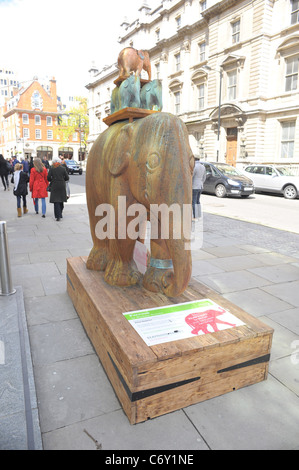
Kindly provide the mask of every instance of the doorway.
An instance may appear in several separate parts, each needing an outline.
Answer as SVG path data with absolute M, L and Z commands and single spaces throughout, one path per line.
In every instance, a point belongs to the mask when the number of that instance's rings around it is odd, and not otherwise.
M 227 140 L 226 159 L 226 163 L 232 166 L 236 166 L 237 152 L 237 140 L 238 130 L 235 126 L 235 128 L 227 128 Z

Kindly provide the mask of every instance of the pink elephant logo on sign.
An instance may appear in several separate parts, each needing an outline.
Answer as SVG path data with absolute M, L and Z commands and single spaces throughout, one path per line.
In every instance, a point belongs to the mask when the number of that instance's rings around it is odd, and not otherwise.
M 219 310 L 208 310 L 201 312 L 195 312 L 188 315 L 185 319 L 186 323 L 192 328 L 191 334 L 198 335 L 199 331 L 203 331 L 204 335 L 210 333 L 208 330 L 208 326 L 212 327 L 214 332 L 219 331 L 217 324 L 224 324 L 233 327 L 237 324 L 232 324 L 219 319 L 218 317 L 224 313 L 228 313 L 223 309 Z

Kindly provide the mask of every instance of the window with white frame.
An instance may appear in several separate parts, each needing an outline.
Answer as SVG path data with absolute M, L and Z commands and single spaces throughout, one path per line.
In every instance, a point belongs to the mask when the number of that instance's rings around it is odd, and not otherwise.
M 180 58 L 180 53 L 176 53 L 178 54 L 175 54 L 174 59 L 175 57 L 175 72 L 181 71 L 180 70 L 181 66 L 180 62 L 181 56 Z
M 23 124 L 29 124 L 29 115 L 27 114 L 22 114 L 22 120 Z
M 53 131 L 51 130 L 47 130 L 47 140 L 53 140 Z
M 36 140 L 41 139 L 41 129 L 36 129 L 35 132 L 35 138 L 38 139 Z
M 291 0 L 291 24 L 295 24 L 299 23 L 299 0 Z
M 295 133 L 295 121 L 287 121 L 289 122 L 285 122 L 281 123 L 282 130 L 281 135 L 281 158 L 293 158 L 294 153 Z
M 29 129 L 27 128 L 23 128 L 23 138 L 29 138 Z
M 175 18 L 177 30 L 178 29 L 181 27 L 181 17 L 180 15 Z
M 47 116 L 46 118 L 46 122 L 47 126 L 52 126 L 53 125 L 52 122 L 52 116 Z
M 297 56 L 298 57 L 294 57 L 286 59 L 286 72 L 285 87 L 285 91 L 290 91 L 295 90 L 297 89 L 298 77 L 298 67 L 299 57 Z
M 206 10 L 207 6 L 207 2 L 206 0 L 202 0 L 201 2 L 200 0 L 200 10 L 201 12 L 205 10 Z
M 240 42 L 240 20 L 238 20 L 231 23 L 232 37 L 232 44 L 236 44 Z
M 197 86 L 198 94 L 198 109 L 200 110 L 204 108 L 204 100 L 205 90 L 205 86 L 204 84 L 200 84 Z
M 156 78 L 159 79 L 160 77 L 160 64 L 159 62 L 155 64 Z
M 35 125 L 41 125 L 41 116 L 39 115 L 35 115 Z
M 198 45 L 199 61 L 201 62 L 205 61 L 206 57 L 206 42 L 203 42 Z
M 174 92 L 174 98 L 175 110 L 175 114 L 179 114 L 180 112 L 180 91 L 176 91 L 178 92 Z
M 227 90 L 228 100 L 232 100 L 236 99 L 237 93 L 237 70 L 234 70 L 227 73 L 227 85 L 228 83 Z
M 75 131 L 72 135 L 72 141 L 77 141 L 78 139 L 77 131 L 76 133 Z

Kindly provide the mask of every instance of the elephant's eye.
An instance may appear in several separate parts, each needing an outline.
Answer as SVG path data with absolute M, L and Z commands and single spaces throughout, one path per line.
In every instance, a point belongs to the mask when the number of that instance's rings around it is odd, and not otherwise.
M 147 159 L 146 165 L 148 170 L 151 171 L 155 170 L 160 164 L 160 157 L 158 154 L 154 153 L 150 155 L 149 155 Z
M 193 172 L 195 164 L 195 160 L 194 155 L 191 155 L 190 159 L 189 160 L 191 171 Z

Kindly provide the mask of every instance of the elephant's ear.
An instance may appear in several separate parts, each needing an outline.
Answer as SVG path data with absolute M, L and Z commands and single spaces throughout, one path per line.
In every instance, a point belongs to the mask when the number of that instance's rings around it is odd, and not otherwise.
M 121 129 L 115 149 L 109 161 L 109 171 L 113 176 L 117 176 L 123 173 L 126 169 L 129 163 L 130 155 L 130 147 L 133 131 L 133 130 L 130 124 L 127 124 Z

